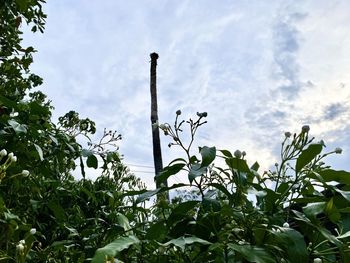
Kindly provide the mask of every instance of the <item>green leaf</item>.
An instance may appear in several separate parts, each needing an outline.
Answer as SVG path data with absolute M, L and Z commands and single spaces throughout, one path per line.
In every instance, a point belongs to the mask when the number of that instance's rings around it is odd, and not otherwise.
M 303 210 L 305 214 L 308 218 L 316 218 L 317 215 L 323 212 L 326 207 L 326 202 L 318 202 L 314 203 L 311 203 L 306 205 L 303 209 Z
M 346 238 L 350 237 L 350 231 L 347 232 L 337 237 L 339 239 Z
M 258 162 L 255 162 L 251 167 L 250 169 L 256 171 L 257 172 L 260 166 Z
M 345 191 L 338 189 L 335 187 L 334 190 L 339 193 L 342 195 L 340 196 L 343 196 L 346 200 L 350 202 L 350 193 L 349 191 Z
M 8 108 L 14 108 L 16 109 L 18 107 L 17 102 L 9 99 L 5 97 L 0 95 L 0 99 L 1 105 L 5 105 Z
M 89 156 L 88 157 L 86 163 L 88 167 L 97 169 L 98 167 L 98 160 L 96 156 L 95 155 L 91 155 Z
M 184 202 L 177 205 L 172 211 L 172 215 L 175 214 L 182 214 L 180 215 L 186 214 L 196 206 L 200 201 L 192 200 L 190 201 Z
M 211 211 L 216 212 L 220 211 L 221 207 L 221 205 L 219 201 L 215 199 L 209 198 L 203 198 L 202 203 L 203 209 L 206 211 Z
M 180 184 L 175 184 L 169 187 L 164 187 L 153 190 L 147 191 L 141 190 L 143 191 L 129 191 L 129 192 L 125 194 L 125 196 L 129 196 L 136 195 L 140 193 L 142 193 L 137 197 L 136 202 L 136 204 L 141 202 L 145 201 L 155 195 L 159 193 L 165 192 L 170 190 L 182 187 L 189 186 L 188 184 L 178 183 Z
M 136 200 L 136 203 L 140 203 L 147 200 L 153 196 L 160 192 L 161 188 L 159 188 L 157 189 L 145 192 L 139 195 Z
M 200 153 L 202 157 L 201 167 L 206 167 L 213 162 L 216 156 L 216 148 L 214 147 L 209 147 L 205 146 L 200 149 Z
M 207 171 L 207 167 L 203 167 L 199 164 L 193 164 L 189 172 L 188 176 L 190 183 L 192 183 L 194 179 L 201 176 Z
M 269 240 L 271 241 L 277 245 L 282 246 L 287 253 L 290 262 L 295 263 L 304 262 L 308 262 L 308 251 L 305 242 L 304 237 L 302 234 L 295 230 L 290 228 L 285 228 L 279 227 L 279 231 L 275 231 L 271 230 L 269 231 L 272 235 L 274 238 L 274 240 Z
M 117 217 L 118 223 L 122 228 L 123 226 L 124 231 L 128 231 L 131 230 L 131 225 L 130 227 L 129 221 L 127 217 L 120 213 L 118 213 Z M 132 232 L 131 233 L 132 235 Z
M 213 244 L 205 240 L 194 236 L 190 237 L 184 237 L 182 236 L 176 239 L 173 239 L 164 244 L 161 245 L 166 246 L 173 245 L 177 247 L 178 247 L 184 251 L 186 245 L 190 245 L 194 243 L 198 243 L 204 245 L 208 245 Z
M 44 160 L 43 156 L 43 152 L 40 146 L 36 144 L 34 144 L 34 148 L 35 147 L 39 157 L 42 162 Z
M 250 262 L 263 263 L 274 263 L 276 262 L 272 256 L 266 251 L 263 248 L 255 246 L 247 245 L 228 244 L 228 248 L 229 248 L 237 252 L 243 256 L 246 260 Z
M 316 143 L 314 144 L 310 144 L 308 148 L 302 151 L 300 155 L 298 157 L 296 163 L 296 173 L 298 173 L 319 154 L 321 153 L 323 146 L 321 143 Z
M 93 151 L 87 149 L 83 149 L 81 152 L 81 155 L 84 157 L 88 157 L 94 154 Z
M 92 260 L 92 263 L 105 263 L 107 258 L 115 257 L 117 253 L 126 249 L 133 245 L 137 244 L 140 242 L 138 238 L 132 235 L 124 237 L 121 237 L 117 239 L 105 246 L 101 248 L 97 249 L 94 256 Z
M 66 216 L 65 211 L 62 207 L 57 201 L 53 200 L 51 200 L 48 204 L 48 206 L 53 213 L 57 221 L 58 221 L 62 222 L 66 220 Z
M 12 119 L 7 121 L 9 122 L 8 123 L 18 135 L 20 133 L 25 133 L 27 132 L 27 128 L 26 128 L 27 126 L 23 124 L 20 124 L 16 121 Z
M 229 199 L 232 198 L 232 194 L 228 191 L 226 187 L 221 184 L 215 183 L 211 183 L 207 185 L 210 186 L 211 186 L 219 190 L 226 195 Z
M 251 172 L 246 162 L 246 160 L 240 159 L 234 157 L 230 158 L 226 158 L 225 162 L 230 168 L 241 172 L 249 173 Z
M 226 157 L 231 157 L 232 159 L 233 156 L 230 151 L 226 150 L 218 150 Z
M 350 172 L 345 171 L 341 170 L 326 169 L 321 171 L 318 174 L 327 182 L 334 181 L 345 184 L 350 185 Z
M 159 240 L 165 237 L 166 234 L 168 229 L 166 226 L 164 222 L 157 222 L 149 227 L 147 231 L 146 238 L 146 239 L 151 240 Z
M 19 8 L 22 12 L 26 11 L 26 10 L 28 6 L 28 1 L 26 0 L 16 0 L 16 2 L 19 7 Z
M 16 215 L 12 213 L 9 211 L 8 212 L 4 212 L 3 214 L 6 221 L 14 220 L 19 221 L 20 221 L 20 218 Z
M 182 168 L 186 165 L 183 163 L 176 163 L 176 164 L 169 166 L 165 167 L 161 173 L 157 176 L 156 177 L 157 182 L 162 182 L 166 181 L 169 177 L 176 174 L 182 170 Z
M 49 136 L 52 142 L 56 145 L 60 144 L 58 142 L 58 141 L 54 136 L 50 135 Z

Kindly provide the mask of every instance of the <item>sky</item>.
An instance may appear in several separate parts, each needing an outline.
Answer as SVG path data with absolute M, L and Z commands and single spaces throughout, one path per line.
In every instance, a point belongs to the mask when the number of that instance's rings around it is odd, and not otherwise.
M 183 119 L 196 118 L 196 112 L 208 112 L 207 124 L 200 127 L 192 153 L 198 153 L 198 146 L 215 146 L 219 149 L 247 151 L 247 164 L 260 163 L 262 171 L 279 161 L 278 154 L 285 131 L 299 132 L 303 124 L 311 126 L 310 135 L 325 141 L 327 151 L 332 151 L 336 147 L 342 147 L 342 155 L 330 156 L 325 162 L 338 170 L 350 170 L 350 1 L 346 0 L 291 0 L 247 1 L 241 0 L 201 1 L 189 0 L 165 1 L 155 0 L 135 1 L 104 0 L 98 1 L 70 0 L 49 1 L 43 8 L 48 15 L 45 33 L 25 34 L 24 43 L 34 46 L 38 51 L 34 56 L 32 71 L 44 78 L 44 83 L 40 88 L 52 101 L 54 108 L 54 120 L 71 110 L 79 111 L 80 117 L 94 119 L 99 130 L 96 139 L 104 129 L 117 130 L 124 138 L 119 144 L 121 153 L 133 172 L 151 186 L 153 179 L 153 165 L 149 85 L 150 53 L 155 52 L 159 54 L 157 71 L 158 105 L 159 123 L 173 123 L 176 110 L 181 109 Z M 183 153 L 175 149 L 168 148 L 169 138 L 161 136 L 164 166 Z M 179 181 L 187 180 L 182 175 L 173 179 Z

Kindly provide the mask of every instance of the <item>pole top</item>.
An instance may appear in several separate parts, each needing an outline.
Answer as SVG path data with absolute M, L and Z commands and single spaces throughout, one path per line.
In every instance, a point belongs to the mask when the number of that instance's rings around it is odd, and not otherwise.
M 150 54 L 151 59 L 153 60 L 157 60 L 159 57 L 160 56 L 156 53 L 154 52 Z

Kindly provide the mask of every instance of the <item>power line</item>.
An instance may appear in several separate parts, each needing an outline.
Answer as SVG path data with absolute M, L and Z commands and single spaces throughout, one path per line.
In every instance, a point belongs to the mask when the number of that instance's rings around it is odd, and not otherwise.
M 154 169 L 154 166 L 144 165 L 135 164 L 125 163 L 125 165 L 139 167 L 150 168 Z
M 154 172 L 148 171 L 140 171 L 130 170 L 130 172 L 135 173 L 145 173 L 154 174 Z

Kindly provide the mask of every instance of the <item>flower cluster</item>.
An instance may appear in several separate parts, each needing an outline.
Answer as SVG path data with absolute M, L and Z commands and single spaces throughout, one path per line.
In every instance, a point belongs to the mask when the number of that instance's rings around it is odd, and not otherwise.
M 0 166 L 0 182 L 4 179 L 6 175 L 6 171 L 10 165 L 16 162 L 17 162 L 17 156 L 15 156 L 13 152 L 9 153 L 4 149 L 3 148 L 0 152 L 0 163 L 6 156 L 6 160 Z M 9 178 L 12 178 L 20 175 L 26 177 L 30 174 L 28 170 L 22 170 L 21 172 L 13 175 Z

